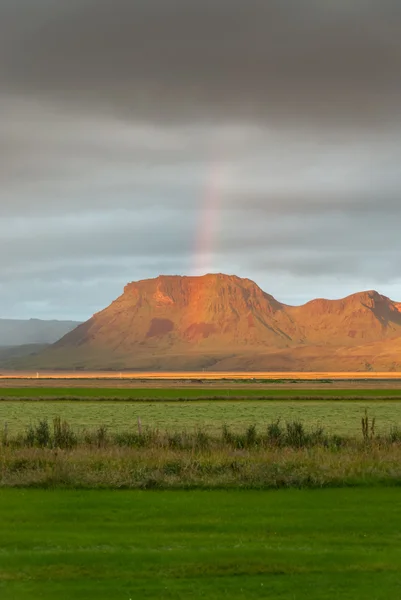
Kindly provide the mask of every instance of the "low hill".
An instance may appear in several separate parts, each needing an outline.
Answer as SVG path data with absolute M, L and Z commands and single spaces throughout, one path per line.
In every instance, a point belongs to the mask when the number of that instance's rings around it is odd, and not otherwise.
M 43 352 L 47 347 L 48 349 L 49 344 L 29 344 L 27 345 L 0 347 L 0 369 L 6 369 L 4 370 L 12 369 L 16 361 L 17 363 L 22 358 L 30 360 L 39 353 Z
M 7 319 L 0 319 L 0 347 L 7 347 L 34 344 L 51 344 L 55 342 L 67 333 L 79 325 L 79 322 L 73 321 L 44 320 L 34 319 L 25 320 Z
M 227 275 L 215 274 L 201 277 L 163 276 L 128 284 L 121 295 L 111 305 L 71 331 L 45 351 L 20 362 L 21 368 L 74 369 L 190 370 L 195 369 L 228 370 L 297 370 L 301 371 L 336 370 L 345 371 L 374 369 L 377 356 L 382 370 L 397 369 L 399 341 L 401 337 L 401 305 L 374 291 L 365 291 L 340 300 L 318 299 L 298 307 L 285 305 L 261 289 L 251 280 Z

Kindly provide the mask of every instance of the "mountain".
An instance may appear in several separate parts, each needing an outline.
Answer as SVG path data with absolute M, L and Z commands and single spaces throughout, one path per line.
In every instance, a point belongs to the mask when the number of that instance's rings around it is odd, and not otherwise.
M 26 357 L 35 356 L 39 353 L 45 350 L 50 344 L 26 344 L 28 345 L 10 346 L 0 346 L 0 368 L 3 369 L 13 368 L 15 359 L 19 359 L 22 357 Z
M 8 347 L 35 344 L 51 344 L 79 325 L 79 322 L 71 321 L 44 320 L 34 319 L 26 320 L 0 319 L 0 347 Z
M 401 369 L 400 343 L 401 337 L 401 305 L 374 291 L 361 292 L 340 300 L 317 299 L 298 307 L 285 305 L 263 291 L 252 280 L 219 274 L 197 277 L 163 276 L 153 279 L 130 283 L 125 288 L 123 294 L 108 307 L 74 329 L 48 349 L 24 363 L 23 367 L 77 369 L 187 370 L 191 369 L 230 370 L 370 370 L 378 367 L 382 370 Z

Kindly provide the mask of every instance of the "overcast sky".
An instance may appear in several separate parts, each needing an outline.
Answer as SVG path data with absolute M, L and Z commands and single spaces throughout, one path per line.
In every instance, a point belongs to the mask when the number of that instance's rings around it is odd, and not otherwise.
M 86 0 L 0 0 L 0 317 L 87 318 L 119 296 L 126 282 L 166 274 L 194 274 L 222 272 L 248 277 L 282 301 L 296 305 L 317 296 L 338 297 L 372 287 L 401 301 L 401 4 L 399 0 Z

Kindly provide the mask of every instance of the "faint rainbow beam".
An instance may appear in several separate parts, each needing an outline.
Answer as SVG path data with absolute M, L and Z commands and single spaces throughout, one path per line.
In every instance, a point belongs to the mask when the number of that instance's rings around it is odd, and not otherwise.
M 193 274 L 198 275 L 202 275 L 213 271 L 216 266 L 214 262 L 216 249 L 218 242 L 218 236 L 220 229 L 222 210 L 225 197 L 228 179 L 228 165 L 221 161 L 213 164 L 211 170 L 210 176 L 207 180 L 205 192 L 202 199 L 200 219 L 195 238 Z

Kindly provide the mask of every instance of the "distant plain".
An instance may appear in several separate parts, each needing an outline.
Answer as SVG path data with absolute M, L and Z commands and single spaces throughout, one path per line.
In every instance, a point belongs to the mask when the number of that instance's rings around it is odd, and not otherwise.
M 25 381 L 35 380 L 35 385 L 40 384 L 44 381 L 55 380 L 72 381 L 77 380 L 90 381 L 92 385 L 97 385 L 93 380 L 118 382 L 122 384 L 131 381 L 170 381 L 174 383 L 191 380 L 214 381 L 244 381 L 261 380 L 280 381 L 280 383 L 287 383 L 304 381 L 355 382 L 363 383 L 377 380 L 398 383 L 401 387 L 401 372 L 394 372 L 376 371 L 372 372 L 350 371 L 317 371 L 313 372 L 303 371 L 199 371 L 159 371 L 155 372 L 147 371 L 124 371 L 120 373 L 115 371 L 92 371 L 88 370 L 82 371 L 59 371 L 43 370 L 39 371 L 3 370 L 0 374 L 0 385 L 17 380 Z

